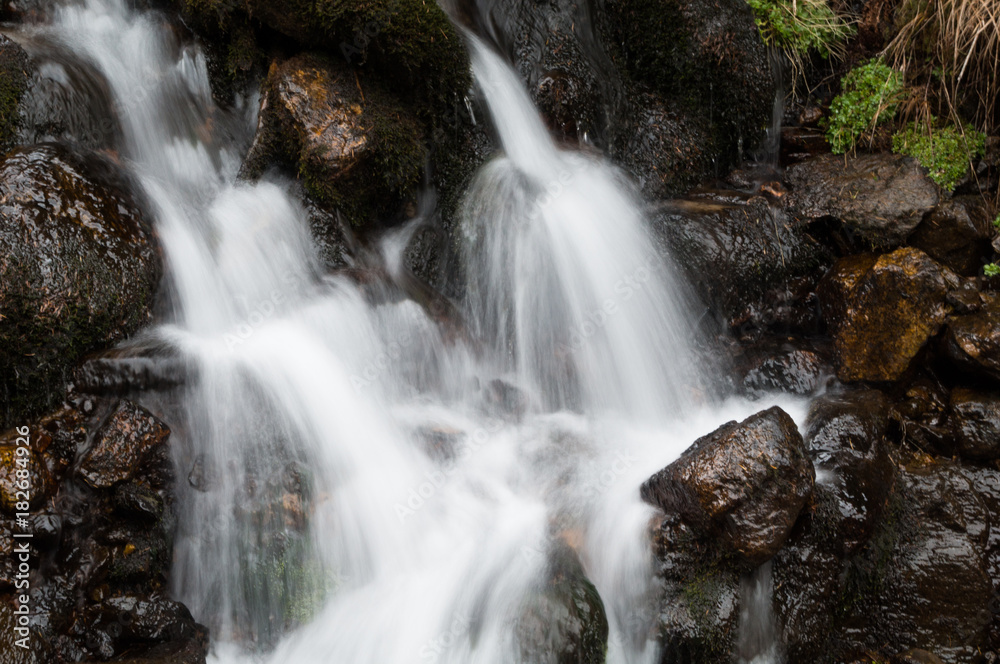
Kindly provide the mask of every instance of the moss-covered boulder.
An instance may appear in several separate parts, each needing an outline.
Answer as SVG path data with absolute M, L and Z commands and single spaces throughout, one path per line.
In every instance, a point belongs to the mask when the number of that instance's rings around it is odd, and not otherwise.
M 252 18 L 307 47 L 324 49 L 332 56 L 373 72 L 396 91 L 428 108 L 439 111 L 457 95 L 465 94 L 470 84 L 468 58 L 461 40 L 445 13 L 436 3 L 419 0 L 295 0 L 279 3 L 262 0 L 248 0 L 246 5 Z M 200 4 L 212 11 L 225 11 L 227 0 L 202 0 Z
M 0 162 L 0 390 L 4 407 L 0 424 L 10 423 L 28 413 L 37 413 L 55 401 L 69 367 L 85 352 L 112 345 L 137 330 L 151 316 L 149 308 L 161 274 L 161 260 L 152 233 L 127 185 L 112 164 L 96 157 L 78 154 L 52 144 L 14 150 Z
M 379 86 L 364 82 L 348 68 L 321 57 L 302 55 L 272 65 L 264 86 L 258 130 L 243 169 L 244 177 L 257 177 L 272 163 L 284 164 L 300 178 L 311 197 L 325 208 L 340 210 L 354 226 L 366 226 L 372 219 L 383 219 L 398 214 L 401 206 L 413 199 L 422 173 L 426 155 L 421 124 Z
M 28 86 L 29 74 L 29 58 L 22 48 L 7 37 L 0 35 L 0 149 L 7 149 L 15 142 L 21 122 L 19 107 L 22 98 Z
M 520 655 L 519 661 L 525 664 L 604 664 L 609 628 L 603 604 L 596 589 L 586 576 L 574 551 L 560 542 L 552 553 L 545 585 L 526 598 L 515 627 Z

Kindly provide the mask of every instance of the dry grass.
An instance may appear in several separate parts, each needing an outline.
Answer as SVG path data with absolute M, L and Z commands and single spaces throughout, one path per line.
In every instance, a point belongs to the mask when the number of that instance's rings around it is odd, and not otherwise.
M 962 114 L 991 133 L 997 128 L 998 70 L 1000 66 L 1000 0 L 903 0 L 896 13 L 900 30 L 886 48 L 885 55 L 894 66 L 923 81 L 923 89 L 912 97 L 907 112 L 916 119 L 924 119 L 935 112 L 949 115 L 956 125 L 962 126 Z

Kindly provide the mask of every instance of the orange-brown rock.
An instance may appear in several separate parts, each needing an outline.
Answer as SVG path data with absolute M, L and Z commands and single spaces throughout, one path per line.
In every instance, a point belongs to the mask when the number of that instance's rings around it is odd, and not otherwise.
M 827 276 L 820 294 L 833 334 L 838 376 L 842 381 L 893 381 L 900 377 L 929 339 L 939 332 L 952 308 L 946 301 L 949 289 L 958 286 L 958 277 L 917 249 L 907 247 L 879 257 L 865 270 L 869 258 L 855 258 L 838 261 Z

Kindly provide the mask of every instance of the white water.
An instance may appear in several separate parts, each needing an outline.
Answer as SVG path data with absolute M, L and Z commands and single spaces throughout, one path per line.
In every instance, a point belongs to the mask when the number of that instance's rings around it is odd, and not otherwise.
M 203 57 L 197 49 L 179 44 L 155 14 L 134 14 L 119 0 L 92 0 L 62 8 L 44 32 L 95 63 L 109 82 L 123 123 L 125 154 L 153 200 L 178 308 L 157 334 L 188 356 L 199 377 L 187 394 L 187 436 L 201 453 L 201 490 L 185 490 L 173 574 L 175 594 L 212 630 L 215 661 L 394 663 L 521 661 L 514 625 L 524 600 L 544 582 L 552 542 L 569 542 L 602 596 L 611 626 L 608 662 L 656 662 L 648 525 L 656 511 L 638 501 L 638 485 L 703 433 L 760 409 L 760 403 L 708 404 L 690 345 L 687 312 L 669 268 L 652 251 L 637 204 L 615 170 L 596 160 L 556 149 L 511 70 L 483 46 L 473 44 L 473 64 L 506 153 L 482 169 L 469 193 L 466 214 L 469 325 L 483 340 L 483 354 L 446 340 L 414 302 L 370 306 L 350 281 L 321 275 L 302 211 L 280 184 L 236 184 L 239 156 L 223 137 L 211 136 L 213 109 Z M 528 401 L 522 416 L 503 415 L 491 405 L 489 385 L 499 378 L 523 389 Z M 428 435 L 453 441 L 452 456 L 426 453 Z

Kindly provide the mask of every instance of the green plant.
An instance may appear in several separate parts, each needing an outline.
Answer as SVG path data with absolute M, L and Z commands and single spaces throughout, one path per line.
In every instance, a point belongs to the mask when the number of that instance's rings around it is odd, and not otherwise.
M 998 213 L 996 217 L 994 219 L 992 223 L 994 227 L 998 230 L 1000 230 L 1000 213 Z
M 984 265 L 983 270 L 985 276 L 990 277 L 1000 276 L 1000 266 L 995 263 L 991 263 Z
M 971 128 L 961 128 L 951 125 L 941 128 L 933 128 L 933 123 L 925 126 L 913 123 L 893 135 L 892 142 L 894 152 L 916 158 L 929 171 L 929 175 L 938 185 L 947 190 L 952 190 L 968 172 L 970 161 L 984 154 L 986 135 Z
M 832 10 L 825 0 L 747 0 L 754 13 L 756 23 L 765 44 L 801 54 L 814 49 L 823 57 L 842 53 L 844 40 L 855 32 L 853 26 L 845 21 Z
M 829 117 L 826 122 L 826 136 L 834 154 L 840 154 L 854 149 L 859 139 L 871 132 L 878 123 L 891 119 L 898 109 L 904 86 L 903 75 L 879 60 L 871 60 L 866 64 L 852 70 L 841 80 L 842 92 L 832 101 Z

